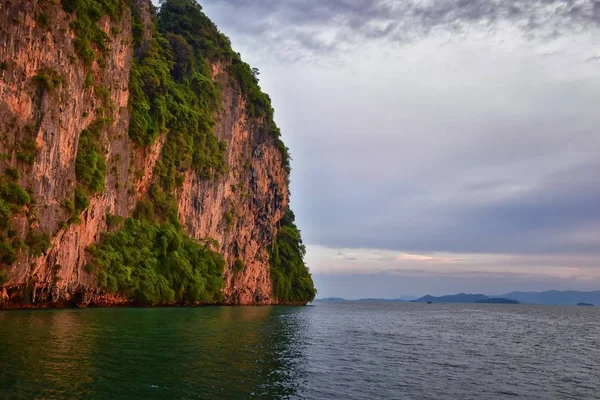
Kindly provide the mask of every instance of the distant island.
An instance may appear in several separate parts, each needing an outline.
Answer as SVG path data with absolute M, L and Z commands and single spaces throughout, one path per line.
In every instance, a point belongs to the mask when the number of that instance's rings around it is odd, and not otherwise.
M 502 297 L 516 300 L 522 303 L 537 304 L 562 305 L 574 305 L 580 303 L 600 304 L 600 290 L 594 291 L 567 291 L 549 290 L 551 291 L 537 292 L 512 292 L 492 297 Z
M 392 299 L 384 298 L 367 298 L 353 299 L 351 300 L 338 297 L 321 298 L 316 300 L 318 302 L 350 302 L 373 303 L 407 302 L 416 303 L 484 303 L 507 304 L 519 304 L 519 302 L 515 300 L 503 298 L 494 298 L 481 294 L 469 294 L 462 293 L 454 295 L 449 295 L 437 297 L 428 295 L 408 301 L 406 298 L 396 298 Z
M 416 303 L 425 303 L 429 302 L 434 303 L 474 303 L 481 300 L 486 300 L 490 298 L 486 295 L 480 294 L 472 294 L 460 293 L 453 295 L 448 295 L 437 297 L 436 296 L 426 295 L 420 298 L 410 301 Z
M 600 291 L 565 291 L 551 290 L 542 292 L 512 292 L 504 294 L 489 295 L 460 293 L 451 295 L 438 296 L 426 295 L 419 298 L 415 298 L 411 296 L 405 296 L 397 298 L 366 298 L 353 300 L 349 300 L 338 297 L 322 298 L 316 300 L 322 302 L 376 302 L 380 303 L 389 302 L 402 302 L 425 303 L 429 302 L 434 303 L 463 303 L 496 304 L 532 304 L 565 305 L 592 306 L 600 303 Z
M 410 302 L 419 303 L 476 303 L 483 304 L 481 303 L 502 304 L 519 304 L 518 301 L 511 299 L 495 297 L 491 297 L 481 294 L 472 294 L 461 293 L 453 295 L 448 295 L 437 297 L 429 295 L 424 296 Z

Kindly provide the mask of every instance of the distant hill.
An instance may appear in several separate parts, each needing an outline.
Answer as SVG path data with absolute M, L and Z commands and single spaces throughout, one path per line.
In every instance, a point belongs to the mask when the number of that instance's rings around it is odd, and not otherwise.
M 498 296 L 516 300 L 522 303 L 539 304 L 575 305 L 578 303 L 585 303 L 600 304 L 600 291 L 564 291 L 550 290 L 552 291 L 536 292 L 511 292 Z
M 453 295 L 437 296 L 428 295 L 418 298 L 413 299 L 409 296 L 394 299 L 378 298 L 366 298 L 354 300 L 348 300 L 343 298 L 335 297 L 317 299 L 318 302 L 369 302 L 373 303 L 394 302 L 404 302 L 408 301 L 418 303 L 424 303 L 428 301 L 435 303 L 484 303 L 507 304 L 525 303 L 532 304 L 565 305 L 576 305 L 579 303 L 596 304 L 600 304 L 600 291 L 564 291 L 552 290 L 543 292 L 522 292 L 516 291 L 504 294 L 489 296 L 482 294 L 471 294 L 461 293 Z
M 495 297 L 495 298 L 482 299 L 482 300 L 475 301 L 475 303 L 480 303 L 499 304 L 520 304 L 519 301 L 513 300 L 512 299 L 500 298 Z
M 590 303 L 589 303 L 580 302 L 576 304 L 579 306 L 586 306 L 593 307 L 594 305 Z
M 438 297 L 427 295 L 410 302 L 427 302 L 429 301 L 433 303 L 473 303 L 482 300 L 487 300 L 490 298 L 488 296 L 481 294 L 470 294 L 461 293 L 454 295 L 447 295 Z

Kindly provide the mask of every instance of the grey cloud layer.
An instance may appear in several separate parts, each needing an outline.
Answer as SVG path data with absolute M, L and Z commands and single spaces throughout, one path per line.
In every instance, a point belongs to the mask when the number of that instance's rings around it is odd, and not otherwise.
M 600 167 L 599 162 L 590 162 L 570 171 L 567 180 L 552 178 L 520 195 L 491 201 L 474 203 L 459 197 L 441 203 L 431 200 L 437 193 L 417 198 L 412 202 L 395 193 L 388 203 L 377 195 L 386 195 L 372 187 L 373 194 L 368 196 L 356 196 L 351 192 L 346 199 L 322 197 L 324 201 L 310 208 L 308 214 L 314 216 L 307 227 L 313 234 L 312 241 L 334 247 L 367 247 L 419 251 L 538 253 L 570 253 L 587 252 L 600 253 L 600 179 L 597 172 Z M 466 197 L 484 196 L 487 189 L 457 188 L 457 193 L 466 192 Z
M 302 166 L 297 168 L 293 180 L 295 191 L 300 193 L 304 226 L 309 242 L 334 247 L 369 247 L 421 252 L 436 251 L 508 253 L 600 253 L 600 136 L 598 129 L 600 118 L 595 106 L 600 100 L 599 77 L 585 85 L 594 92 L 589 96 L 586 89 L 557 90 L 552 81 L 539 81 L 546 105 L 536 96 L 524 106 L 512 100 L 523 116 L 511 116 L 511 93 L 507 94 L 508 110 L 493 106 L 481 109 L 476 103 L 489 101 L 487 95 L 476 96 L 465 110 L 452 111 L 454 123 L 440 116 L 420 115 L 417 106 L 407 111 L 412 115 L 408 120 L 397 122 L 397 107 L 374 104 L 379 113 L 366 123 L 340 123 L 361 114 L 361 107 L 349 108 L 347 115 L 335 115 L 338 122 L 323 130 L 309 132 L 313 125 L 296 120 L 289 124 L 290 129 L 307 133 L 295 148 Z M 441 99 L 438 108 L 450 108 L 451 99 Z M 393 122 L 379 126 L 376 120 L 391 117 Z M 506 86 L 519 85 L 508 78 Z M 514 95 L 524 98 L 528 89 Z M 333 96 L 324 100 L 327 104 L 336 100 Z M 502 123 L 517 118 L 520 123 Z M 484 81 L 482 86 L 492 92 Z
M 241 37 L 248 35 L 255 48 L 274 53 L 287 60 L 303 59 L 343 50 L 356 45 L 377 39 L 382 39 L 395 42 L 408 42 L 436 31 L 467 32 L 471 27 L 491 29 L 500 28 L 506 23 L 518 27 L 524 34 L 536 37 L 553 37 L 565 31 L 583 30 L 600 24 L 600 0 L 536 0 L 516 1 L 494 0 L 430 0 L 426 1 L 404 0 L 400 1 L 380 0 L 367 1 L 358 0 L 206 0 L 201 3 L 207 5 L 219 20 L 223 21 L 222 28 Z M 225 15 L 234 17 L 226 20 Z

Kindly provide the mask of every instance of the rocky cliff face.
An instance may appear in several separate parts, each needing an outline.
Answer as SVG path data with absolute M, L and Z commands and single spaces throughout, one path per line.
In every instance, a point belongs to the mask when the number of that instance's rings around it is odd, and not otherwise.
M 146 197 L 150 186 L 156 181 L 155 166 L 161 155 L 167 133 L 163 132 L 153 143 L 145 146 L 135 145 L 128 135 L 130 117 L 129 100 L 129 80 L 134 53 L 131 9 L 124 6 L 119 18 L 101 17 L 96 25 L 109 37 L 104 59 L 86 63 L 74 44 L 77 35 L 73 26 L 76 15 L 64 11 L 57 1 L 9 1 L 0 3 L 0 174 L 5 182 L 13 182 L 27 190 L 31 199 L 30 203 L 12 207 L 10 226 L 1 234 L 4 244 L 15 249 L 14 261 L 5 256 L 0 267 L 4 280 L 0 295 L 0 304 L 5 307 L 64 305 L 110 305 L 127 303 L 128 299 L 118 293 L 110 294 L 96 284 L 96 279 L 85 267 L 89 260 L 88 246 L 98 241 L 109 228 L 111 216 L 131 217 L 137 201 Z M 212 179 L 203 178 L 192 169 L 185 171 L 183 182 L 175 191 L 179 219 L 186 233 L 196 239 L 211 238 L 216 240 L 226 261 L 224 299 L 227 304 L 275 304 L 267 248 L 273 241 L 278 225 L 288 206 L 288 173 L 273 139 L 260 129 L 261 119 L 248 117 L 246 101 L 239 87 L 232 85 L 226 64 L 215 62 L 210 65 L 213 79 L 220 89 L 220 107 L 216 114 L 214 132 L 217 137 L 226 141 L 227 172 Z M 82 209 L 68 207 L 76 192 L 75 162 L 82 133 L 101 115 L 109 122 L 99 135 L 98 142 L 106 164 L 106 176 L 103 189 L 90 196 L 88 205 Z M 146 39 L 151 18 L 148 1 L 138 0 L 134 6 L 143 24 Z M 241 261 L 242 271 L 234 271 L 234 264 Z

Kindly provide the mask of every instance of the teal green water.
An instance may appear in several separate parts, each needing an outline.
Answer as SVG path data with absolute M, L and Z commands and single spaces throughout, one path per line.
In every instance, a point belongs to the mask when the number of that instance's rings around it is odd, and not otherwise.
M 143 399 L 239 397 L 283 397 L 293 392 L 293 383 L 287 379 L 293 369 L 290 342 L 299 330 L 294 327 L 293 316 L 299 308 L 287 307 L 211 307 L 190 309 L 165 308 L 161 309 L 112 309 L 0 311 L 0 398 L 79 399 Z
M 219 307 L 197 308 L 0 311 L 0 399 L 210 399 L 267 398 L 336 399 L 600 399 L 600 307 L 505 305 L 484 304 L 340 303 L 333 302 L 304 307 Z

